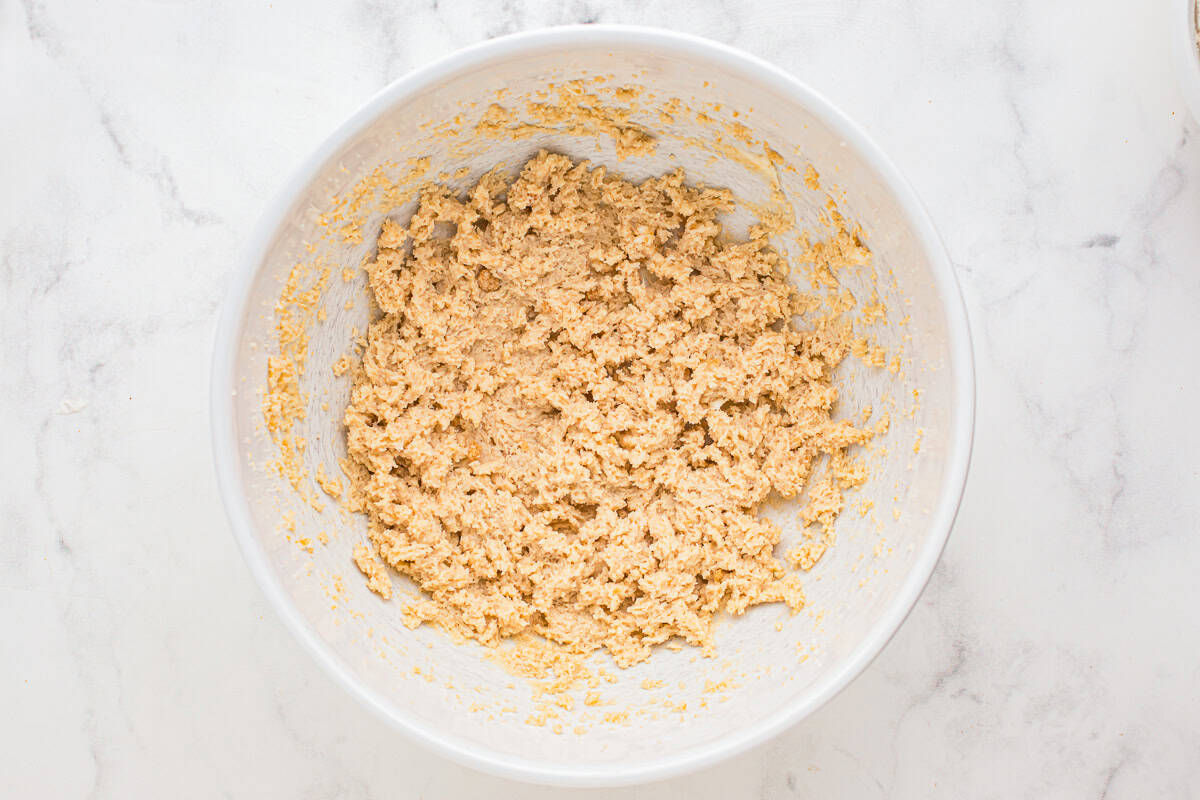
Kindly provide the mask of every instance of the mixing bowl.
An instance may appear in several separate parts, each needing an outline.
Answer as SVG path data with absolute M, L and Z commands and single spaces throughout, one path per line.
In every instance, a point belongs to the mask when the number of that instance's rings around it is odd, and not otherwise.
M 212 372 L 212 427 L 218 480 L 235 536 L 254 576 L 286 624 L 335 682 L 398 730 L 452 759 L 485 771 L 546 784 L 610 785 L 654 779 L 694 769 L 744 750 L 812 713 L 858 675 L 898 629 L 931 574 L 951 528 L 967 471 L 973 416 L 973 374 L 967 322 L 951 267 L 926 214 L 901 175 L 859 128 L 803 83 L 757 58 L 703 39 L 647 29 L 585 25 L 510 36 L 469 48 L 394 82 L 350 118 L 306 161 L 258 223 L 233 282 L 219 325 Z M 361 269 L 385 214 L 402 220 L 415 206 L 402 175 L 466 186 L 498 162 L 513 170 L 542 147 L 616 168 L 634 180 L 682 167 L 690 179 L 732 188 L 744 206 L 726 219 L 731 236 L 744 231 L 755 210 L 784 197 L 801 228 L 821 229 L 831 197 L 872 249 L 888 320 L 874 334 L 895 360 L 896 371 L 847 362 L 839 378 L 843 416 L 867 405 L 891 415 L 891 429 L 870 452 L 871 479 L 850 501 L 837 527 L 838 542 L 804 578 L 809 607 L 795 616 L 778 606 L 758 606 L 742 617 L 718 621 L 715 652 L 663 647 L 648 661 L 623 671 L 599 654 L 563 693 L 543 693 L 485 646 L 453 641 L 437 629 L 405 627 L 401 599 L 385 603 L 369 592 L 350 559 L 353 545 L 365 540 L 365 521 L 316 491 L 300 472 L 334 475 L 345 445 L 341 422 L 350 380 L 331 371 L 366 325 L 370 312 Z M 305 338 L 290 462 L 263 420 L 268 361 L 301 330 Z M 652 152 L 619 153 L 614 129 L 649 132 L 658 143 Z M 800 535 L 794 507 L 779 501 L 767 511 L 786 531 L 780 549 Z M 847 287 L 863 299 L 873 289 L 864 273 L 846 276 Z M 822 189 L 803 179 L 807 164 L 818 170 Z M 303 302 L 291 302 L 324 276 L 324 284 Z M 595 110 L 606 96 L 612 113 Z

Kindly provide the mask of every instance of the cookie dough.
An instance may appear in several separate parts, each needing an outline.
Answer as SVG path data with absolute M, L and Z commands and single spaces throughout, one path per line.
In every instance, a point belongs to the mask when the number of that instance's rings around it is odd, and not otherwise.
M 725 238 L 716 217 L 733 206 L 728 191 L 688 185 L 680 171 L 635 185 L 598 167 L 544 151 L 525 164 L 516 179 L 492 171 L 463 195 L 442 187 L 426 190 L 408 227 L 385 221 L 368 278 L 382 317 L 372 324 L 345 418 L 351 503 L 368 515 L 370 540 L 381 562 L 412 578 L 425 594 L 410 610 L 412 617 L 487 644 L 532 632 L 581 654 L 605 647 L 621 666 L 636 663 L 671 636 L 706 646 L 718 611 L 740 614 L 753 604 L 782 602 L 797 610 L 805 603 L 799 579 L 772 554 L 782 531 L 758 512 L 770 493 L 792 498 L 804 489 L 821 453 L 846 461 L 846 450 L 874 432 L 830 415 L 837 397 L 831 374 L 849 348 L 832 325 L 799 330 L 792 319 L 812 305 L 785 280 L 786 263 L 758 228 L 743 242 Z M 354 554 L 377 592 L 391 594 L 373 553 Z M 821 483 L 822 509 L 841 507 L 838 483 Z

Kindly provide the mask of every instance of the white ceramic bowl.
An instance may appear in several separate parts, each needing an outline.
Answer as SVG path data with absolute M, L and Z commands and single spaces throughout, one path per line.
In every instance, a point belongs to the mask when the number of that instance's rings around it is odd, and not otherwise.
M 1180 90 L 1184 95 L 1194 118 L 1200 122 L 1200 47 L 1197 43 L 1197 0 L 1175 0 L 1169 17 L 1172 58 Z
M 954 518 L 967 471 L 973 423 L 973 372 L 967 321 L 950 264 L 926 213 L 898 171 L 856 125 L 794 77 L 752 56 L 703 39 L 650 29 L 588 25 L 509 36 L 469 48 L 396 81 L 349 118 L 303 165 L 261 218 L 237 271 L 219 325 L 212 374 L 212 425 L 217 473 L 231 525 L 252 572 L 282 619 L 323 668 L 356 699 L 409 737 L 467 765 L 509 777 L 554 784 L 613 785 L 662 778 L 713 763 L 761 742 L 815 711 L 860 673 L 888 641 L 913 606 L 939 558 Z M 274 345 L 274 305 L 284 276 L 305 251 L 332 193 L 343 192 L 380 163 L 430 153 L 433 173 L 469 167 L 460 186 L 500 160 L 514 167 L 542 146 L 615 165 L 611 141 L 550 131 L 516 142 L 480 142 L 454 155 L 421 124 L 480 113 L 503 87 L 509 100 L 584 71 L 698 104 L 718 103 L 717 117 L 738 109 L 740 121 L 791 160 L 814 163 L 828 185 L 837 185 L 842 210 L 861 223 L 879 265 L 894 272 L 896 286 L 883 292 L 894 322 L 907 313 L 912 321 L 880 332 L 880 342 L 911 357 L 902 374 L 846 367 L 844 409 L 898 397 L 886 453 L 878 452 L 870 483 L 843 516 L 837 544 L 805 579 L 811 612 L 790 616 L 778 607 L 758 607 L 739 620 L 718 623 L 716 658 L 701 658 L 693 648 L 659 651 L 649 662 L 612 674 L 593 689 L 602 705 L 546 709 L 544 702 L 472 643 L 455 644 L 437 630 L 403 628 L 399 602 L 383 603 L 367 592 L 350 561 L 350 547 L 364 537 L 365 523 L 330 506 L 320 514 L 299 504 L 262 465 L 276 454 L 263 430 L 260 392 Z M 349 283 L 334 278 L 328 290 L 329 321 L 312 327 L 305 384 L 309 413 L 298 429 L 308 439 L 305 466 L 333 465 L 344 447 L 340 420 L 349 388 L 328 369 L 349 346 L 352 326 L 364 327 L 368 310 L 361 276 Z M 657 113 L 634 117 L 664 135 L 656 154 L 617 165 L 635 178 L 683 165 L 692 179 L 733 187 L 740 197 L 763 201 L 767 191 L 762 175 L 672 139 Z M 802 225 L 814 224 L 825 199 L 789 171 L 782 180 Z M 370 251 L 380 215 L 373 216 L 364 242 L 332 248 L 334 262 L 354 267 Z M 322 532 L 332 533 L 330 544 L 307 552 L 290 541 Z M 798 533 L 786 509 L 775 510 L 789 539 Z M 297 532 L 280 531 L 280 512 L 291 509 Z M 705 136 L 681 116 L 673 134 Z M 860 498 L 874 498 L 875 509 L 860 516 Z

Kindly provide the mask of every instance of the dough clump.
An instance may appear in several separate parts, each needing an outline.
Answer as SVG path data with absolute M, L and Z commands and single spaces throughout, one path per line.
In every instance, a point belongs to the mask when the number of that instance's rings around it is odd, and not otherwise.
M 725 237 L 716 217 L 733 206 L 728 191 L 687 185 L 681 171 L 635 184 L 586 163 L 542 151 L 512 179 L 494 170 L 463 195 L 441 187 L 426 189 L 407 228 L 386 220 L 368 276 L 382 316 L 372 324 L 345 418 L 352 505 L 368 515 L 370 539 L 381 561 L 414 580 L 425 596 L 408 610 L 413 623 L 430 622 L 490 645 L 519 634 L 538 634 L 579 654 L 605 647 L 622 666 L 648 658 L 653 645 L 677 636 L 693 644 L 710 645 L 714 616 L 723 610 L 738 615 L 754 604 L 782 602 L 797 610 L 805 603 L 799 579 L 772 554 L 782 531 L 758 512 L 770 493 L 792 498 L 803 490 L 821 453 L 844 461 L 848 447 L 868 440 L 873 433 L 830 415 L 837 396 L 831 376 L 849 347 L 834 325 L 799 329 L 792 319 L 813 306 L 785 280 L 786 263 L 759 228 L 739 243 Z M 825 483 L 823 501 L 835 514 L 842 507 L 837 485 Z M 372 553 L 355 556 L 383 594 Z

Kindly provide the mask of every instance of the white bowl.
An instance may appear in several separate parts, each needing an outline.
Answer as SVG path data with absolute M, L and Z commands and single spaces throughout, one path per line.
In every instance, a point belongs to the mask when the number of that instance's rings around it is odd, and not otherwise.
M 1180 90 L 1183 94 L 1194 118 L 1200 122 L 1200 47 L 1197 42 L 1197 0 L 1175 0 L 1172 12 L 1168 15 L 1169 19 L 1172 57 Z
M 463 764 L 508 777 L 561 785 L 614 785 L 662 778 L 713 763 L 761 742 L 813 712 L 856 677 L 884 646 L 910 611 L 939 558 L 956 513 L 967 470 L 973 425 L 973 368 L 967 321 L 951 266 L 925 211 L 897 170 L 859 128 L 798 79 L 754 57 L 707 40 L 651 29 L 587 25 L 521 34 L 470 47 L 393 83 L 349 119 L 303 164 L 257 225 L 223 308 L 213 360 L 212 421 L 217 476 L 235 536 L 257 581 L 288 627 L 329 674 L 361 703 L 410 737 Z M 899 377 L 882 370 L 846 368 L 844 414 L 889 394 L 900 400 L 863 497 L 875 498 L 875 511 L 860 516 L 856 497 L 839 524 L 839 541 L 805 579 L 811 612 L 790 616 L 776 606 L 759 606 L 740 619 L 718 623 L 716 658 L 701 658 L 694 649 L 659 650 L 649 662 L 612 674 L 595 688 L 600 707 L 578 702 L 537 724 L 546 704 L 473 643 L 457 644 L 435 629 L 402 627 L 399 602 L 384 603 L 368 593 L 350 561 L 351 545 L 363 538 L 364 521 L 328 507 L 320 514 L 300 504 L 262 465 L 276 454 L 262 424 L 261 389 L 275 338 L 274 304 L 284 277 L 315 234 L 317 214 L 380 162 L 431 153 L 434 173 L 470 167 L 460 186 L 499 160 L 515 166 L 542 146 L 615 164 L 611 141 L 548 131 L 523 141 L 476 143 L 452 157 L 444 141 L 427 138 L 421 123 L 480 113 L 501 88 L 510 99 L 583 71 L 613 76 L 611 84 L 640 83 L 663 98 L 671 95 L 740 111 L 738 119 L 787 157 L 814 164 L 828 184 L 837 184 L 841 209 L 862 224 L 878 264 L 895 271 L 895 288 L 885 292 L 893 322 L 906 313 L 912 322 L 882 330 L 880 342 L 912 358 Z M 328 288 L 329 321 L 312 327 L 306 383 L 309 416 L 298 425 L 309 442 L 304 465 L 334 465 L 344 445 L 340 419 L 349 387 L 328 368 L 349 347 L 351 326 L 363 327 L 368 313 L 361 276 L 346 284 L 335 277 Z M 764 200 L 765 180 L 731 159 L 715 159 L 667 137 L 653 157 L 628 159 L 617 167 L 636 178 L 683 165 L 690 178 L 733 187 L 741 198 Z M 825 196 L 805 189 L 798 174 L 787 173 L 783 182 L 804 225 L 815 224 Z M 296 538 L 329 531 L 332 541 L 308 554 L 279 529 L 281 510 L 294 514 Z M 361 244 L 332 247 L 334 261 L 353 267 L 373 248 L 370 235 Z M 777 513 L 789 538 L 797 533 L 788 515 Z M 706 135 L 681 118 L 677 132 Z M 635 118 L 661 129 L 657 114 Z M 660 689 L 643 689 L 643 681 L 664 681 Z

